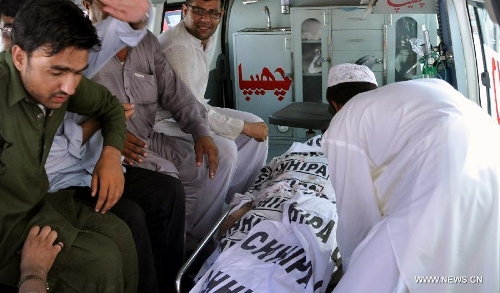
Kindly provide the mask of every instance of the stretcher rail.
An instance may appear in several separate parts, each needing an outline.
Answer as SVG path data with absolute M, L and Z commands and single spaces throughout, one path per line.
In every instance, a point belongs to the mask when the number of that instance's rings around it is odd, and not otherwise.
M 213 236 L 230 212 L 232 208 L 228 208 L 223 214 L 212 228 L 209 233 L 205 236 L 188 259 L 180 269 L 176 277 L 175 284 L 176 289 L 177 293 L 181 293 L 181 281 L 183 276 L 199 254 L 209 241 L 212 236 Z

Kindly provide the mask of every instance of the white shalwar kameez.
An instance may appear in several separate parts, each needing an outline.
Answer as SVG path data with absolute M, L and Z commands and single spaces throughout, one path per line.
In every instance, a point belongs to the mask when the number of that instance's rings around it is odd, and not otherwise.
M 330 176 L 336 193 L 339 217 L 337 236 L 345 273 L 334 292 L 500 292 L 500 233 L 499 218 L 500 146 L 499 127 L 496 122 L 474 103 L 466 99 L 445 82 L 434 78 L 396 83 L 355 96 L 335 115 L 321 142 L 328 159 Z
M 215 49 L 215 35 L 209 38 L 205 47 L 200 40 L 188 32 L 183 21 L 181 22 L 158 37 L 162 50 L 173 70 L 197 98 L 206 108 L 210 128 L 213 133 L 212 137 L 219 150 L 219 174 L 233 174 L 229 176 L 216 176 L 211 184 L 220 190 L 225 189 L 226 202 L 229 203 L 235 193 L 244 194 L 253 183 L 260 171 L 266 162 L 268 150 L 268 139 L 264 142 L 258 142 L 252 138 L 242 133 L 245 121 L 251 123 L 264 122 L 261 118 L 251 113 L 227 108 L 211 107 L 204 98 L 208 82 L 210 61 Z M 167 110 L 158 109 L 154 131 L 171 136 L 184 136 L 176 122 L 171 120 L 172 116 Z M 204 233 L 212 226 L 208 226 L 200 230 Z M 187 215 L 192 214 L 187 208 Z

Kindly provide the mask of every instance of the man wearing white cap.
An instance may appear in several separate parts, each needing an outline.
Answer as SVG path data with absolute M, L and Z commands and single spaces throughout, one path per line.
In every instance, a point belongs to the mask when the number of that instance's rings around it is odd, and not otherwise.
M 329 77 L 328 101 L 338 111 L 322 139 L 322 146 L 328 159 L 330 176 L 336 192 L 339 217 L 337 236 L 345 273 L 334 292 L 500 292 L 500 205 L 499 201 L 500 147 L 499 129 L 497 123 L 475 104 L 467 99 L 445 82 L 437 79 L 425 79 L 400 82 L 371 90 L 376 84 L 373 74 L 366 67 L 353 64 L 343 64 L 332 67 Z
M 366 66 L 347 63 L 345 64 L 336 65 L 331 68 L 329 72 L 327 94 L 327 99 L 329 103 L 331 113 L 335 114 L 350 98 L 359 93 L 371 90 L 376 89 L 378 85 L 374 73 Z

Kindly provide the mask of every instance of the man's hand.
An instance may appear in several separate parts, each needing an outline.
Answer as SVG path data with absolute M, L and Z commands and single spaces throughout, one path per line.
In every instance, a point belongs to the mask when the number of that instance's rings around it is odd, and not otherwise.
M 105 146 L 102 151 L 100 158 L 97 163 L 92 176 L 91 186 L 92 192 L 92 196 L 95 196 L 98 192 L 99 196 L 95 209 L 98 212 L 104 213 L 114 206 L 121 196 L 124 189 L 124 177 L 121 162 L 121 155 L 119 150 L 112 146 Z
M 132 27 L 135 29 L 139 29 L 147 24 L 142 20 L 149 11 L 150 7 L 150 2 L 147 0 L 99 0 L 102 5 L 102 10 L 106 12 L 111 16 L 122 21 L 127 22 L 131 24 L 139 24 Z
M 63 248 L 63 242 L 56 242 L 57 236 L 57 232 L 47 225 L 41 229 L 37 226 L 33 226 L 30 230 L 24 243 L 21 253 L 21 263 L 20 265 L 21 277 L 34 274 L 37 275 L 46 280 L 48 272 L 50 269 L 56 257 L 61 251 Z
M 210 180 L 214 178 L 218 167 L 219 162 L 218 153 L 218 149 L 211 137 L 207 136 L 204 136 L 197 139 L 195 143 L 196 163 L 196 167 L 201 167 L 203 162 L 203 158 L 204 154 L 208 155 L 209 176 Z
M 135 104 L 126 103 L 122 103 L 123 108 L 124 106 L 125 116 L 126 120 L 127 120 L 134 114 L 134 110 Z
M 124 161 L 126 164 L 134 166 L 137 163 L 142 163 L 142 157 L 147 156 L 147 152 L 143 149 L 147 148 L 147 144 L 127 130 L 126 139 L 123 152 L 124 157 Z
M 249 123 L 251 122 L 244 122 L 244 126 L 242 132 L 244 134 L 254 139 L 259 142 L 262 142 L 266 140 L 268 136 L 268 128 L 265 122 Z

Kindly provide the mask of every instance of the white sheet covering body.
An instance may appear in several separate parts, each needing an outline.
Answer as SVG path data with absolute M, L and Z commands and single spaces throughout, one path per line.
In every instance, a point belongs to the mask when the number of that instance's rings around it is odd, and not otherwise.
M 325 157 L 317 144 L 321 138 L 317 136 L 309 141 L 309 145 L 297 143 L 285 154 L 272 160 L 262 171 L 252 188 L 245 195 L 237 194 L 233 202 L 239 203 L 234 209 L 249 201 L 253 202 L 253 208 L 244 215 L 226 232 L 215 253 L 211 256 L 205 269 L 198 275 L 202 277 L 190 292 L 257 292 L 261 293 L 292 292 L 324 292 L 332 274 L 341 263 L 335 238 L 337 215 L 335 204 L 335 195 L 329 179 Z
M 466 99 L 445 82 L 435 79 L 426 79 L 395 83 L 355 96 L 335 115 L 321 142 L 328 160 L 332 182 L 336 192 L 339 217 L 337 239 L 346 272 L 334 292 L 377 292 L 389 283 L 394 284 L 392 292 L 474 292 L 500 292 L 500 253 L 499 198 L 500 150 L 499 127 L 496 122 L 474 103 Z M 391 270 L 391 263 L 397 266 L 400 276 L 377 278 L 377 272 Z M 375 258 L 387 261 L 374 263 L 372 257 L 376 252 L 386 254 Z M 390 242 L 390 248 L 380 246 L 385 242 Z M 398 287 L 403 279 L 405 286 Z M 361 277 L 359 271 L 365 272 Z

